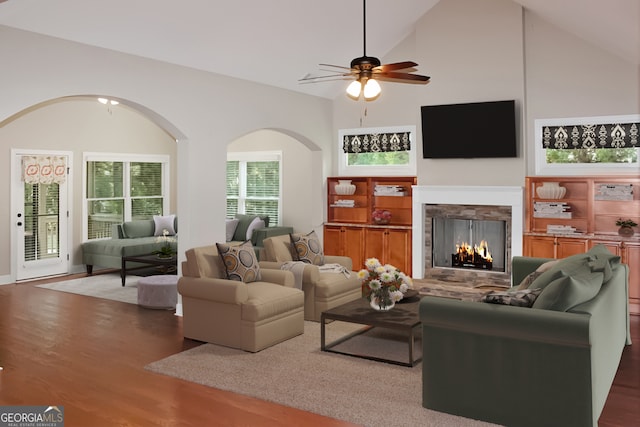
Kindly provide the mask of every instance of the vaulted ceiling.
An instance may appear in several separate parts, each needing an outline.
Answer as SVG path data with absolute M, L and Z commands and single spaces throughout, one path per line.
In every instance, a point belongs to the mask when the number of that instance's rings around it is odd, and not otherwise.
M 0 0 L 0 25 L 6 26 L 226 75 L 332 99 L 343 82 L 300 85 L 297 80 L 309 74 L 320 74 L 318 63 L 345 65 L 362 53 L 362 0 L 119 0 L 99 1 L 77 0 Z M 640 1 L 633 0 L 514 0 L 533 13 L 592 44 L 625 58 L 633 63 L 640 64 Z M 381 58 L 413 31 L 416 22 L 440 0 L 368 0 L 367 5 L 367 54 Z M 428 75 L 428 64 L 421 64 L 417 71 Z

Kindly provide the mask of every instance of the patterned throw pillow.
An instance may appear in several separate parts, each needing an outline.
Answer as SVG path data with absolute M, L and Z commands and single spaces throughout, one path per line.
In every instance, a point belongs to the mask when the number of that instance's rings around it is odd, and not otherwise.
M 253 246 L 250 241 L 246 241 L 240 245 L 231 245 L 216 243 L 220 257 L 222 258 L 228 279 L 248 283 L 260 280 L 260 271 L 258 261 L 254 251 Z
M 324 265 L 324 257 L 321 244 L 314 231 L 313 231 L 305 235 L 301 234 L 290 234 L 291 243 L 294 249 L 293 254 L 295 260 L 315 265 Z
M 521 290 L 528 289 L 531 284 L 543 273 L 547 271 L 554 266 L 560 261 L 554 260 L 550 261 L 544 263 L 538 267 L 535 271 L 526 276 L 522 281 L 517 287 L 517 290 Z
M 496 304 L 524 307 L 531 307 L 542 291 L 542 289 L 525 289 L 523 290 L 518 290 L 514 292 L 507 292 L 491 291 L 481 299 L 484 302 Z

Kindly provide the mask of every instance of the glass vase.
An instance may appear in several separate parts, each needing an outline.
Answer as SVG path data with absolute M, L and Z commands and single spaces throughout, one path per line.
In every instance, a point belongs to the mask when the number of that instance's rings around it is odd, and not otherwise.
M 388 311 L 392 309 L 395 305 L 395 302 L 391 299 L 390 304 L 386 305 L 380 305 L 380 300 L 377 296 L 372 296 L 370 301 L 370 305 L 374 310 L 379 311 Z

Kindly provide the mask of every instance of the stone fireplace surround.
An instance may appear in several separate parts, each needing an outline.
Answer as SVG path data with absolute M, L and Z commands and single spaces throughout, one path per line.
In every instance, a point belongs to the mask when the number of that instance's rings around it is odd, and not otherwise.
M 444 277 L 455 275 L 455 281 L 467 280 L 475 283 L 492 282 L 509 285 L 511 270 L 511 257 L 522 255 L 524 210 L 523 191 L 522 187 L 504 186 L 421 186 L 413 186 L 412 205 L 412 220 L 413 224 L 412 241 L 412 262 L 413 278 L 422 279 L 435 277 L 440 280 Z M 504 212 L 504 207 L 510 208 L 511 217 L 507 224 L 509 241 L 507 243 L 508 248 L 505 272 L 490 272 L 474 270 L 443 268 L 431 268 L 431 230 L 425 230 L 430 222 L 427 205 L 445 205 L 468 206 L 473 205 L 485 207 L 490 206 L 496 206 Z

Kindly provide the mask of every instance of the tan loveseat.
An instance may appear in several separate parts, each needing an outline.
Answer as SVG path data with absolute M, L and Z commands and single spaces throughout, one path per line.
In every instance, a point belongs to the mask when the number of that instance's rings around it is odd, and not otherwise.
M 303 305 L 304 300 L 302 291 L 294 288 L 294 275 L 288 271 L 261 269 L 261 281 L 247 283 L 226 279 L 223 264 L 215 245 L 189 249 L 186 253 L 186 260 L 182 265 L 182 276 L 178 282 L 178 292 L 182 295 L 183 311 L 183 333 L 184 337 L 254 352 L 302 334 L 304 330 Z
M 302 274 L 302 281 L 301 285 L 304 292 L 304 320 L 320 321 L 322 312 L 362 297 L 361 283 L 357 276 L 357 272 L 352 272 L 352 261 L 349 257 L 324 255 L 325 264 L 341 264 L 350 274 L 350 278 L 339 272 L 322 272 L 318 265 L 305 264 Z M 290 235 L 282 235 L 267 238 L 263 240 L 265 261 L 261 261 L 261 266 L 263 265 L 267 268 L 280 269 L 284 263 L 293 261 L 290 239 Z

